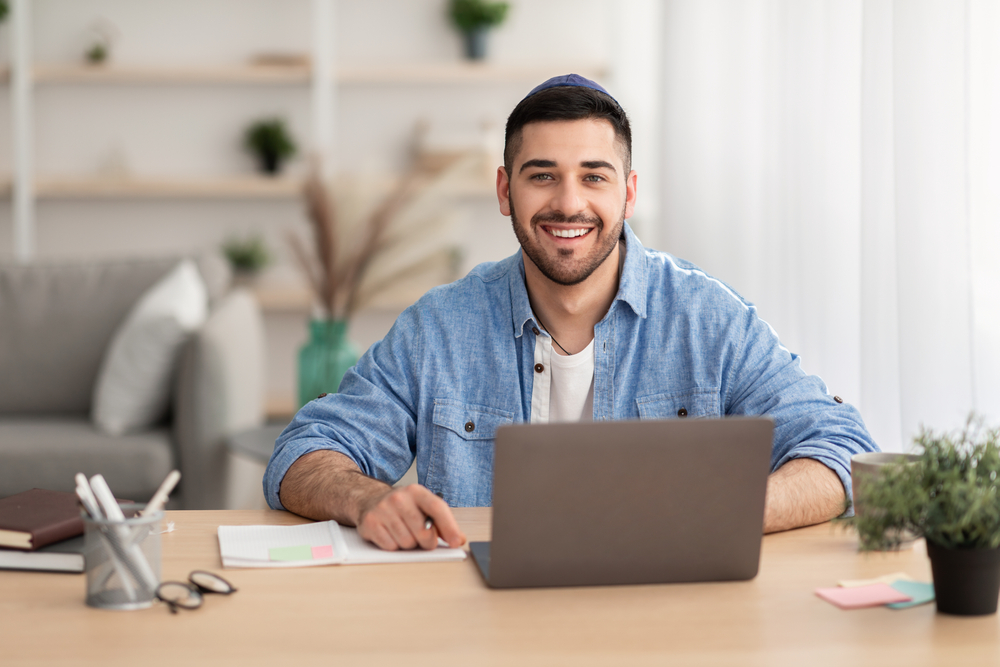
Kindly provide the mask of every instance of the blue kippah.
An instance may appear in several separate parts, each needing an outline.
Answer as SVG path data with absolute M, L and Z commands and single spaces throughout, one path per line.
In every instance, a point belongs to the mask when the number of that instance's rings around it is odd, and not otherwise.
M 606 95 L 618 104 L 616 100 L 601 86 L 593 81 L 577 74 L 573 73 L 570 74 L 553 77 L 532 89 L 524 99 L 526 99 L 543 90 L 551 88 L 564 86 L 589 88 L 600 92 Z

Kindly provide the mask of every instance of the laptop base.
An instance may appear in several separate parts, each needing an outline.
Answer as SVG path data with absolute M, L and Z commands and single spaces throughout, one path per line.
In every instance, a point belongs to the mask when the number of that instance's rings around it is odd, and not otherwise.
M 470 542 L 469 545 L 471 553 L 480 570 L 485 581 L 489 586 L 489 579 L 491 542 Z

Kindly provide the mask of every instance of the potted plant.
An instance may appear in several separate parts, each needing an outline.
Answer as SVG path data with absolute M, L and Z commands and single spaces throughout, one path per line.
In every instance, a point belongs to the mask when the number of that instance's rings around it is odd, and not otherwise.
M 481 60 L 485 58 L 486 52 L 486 39 L 489 29 L 500 24 L 505 20 L 509 7 L 507 2 L 491 2 L 487 0 L 451 0 L 449 7 L 449 13 L 453 22 L 462 33 L 465 41 L 466 57 L 473 60 Z
M 919 458 L 911 462 L 900 462 L 883 466 L 860 492 L 857 501 L 866 511 L 853 520 L 863 550 L 881 550 L 897 548 L 906 538 L 908 532 L 925 538 L 932 569 L 938 612 L 960 615 L 995 614 L 1000 593 L 1000 428 L 985 428 L 981 419 L 970 417 L 964 429 L 952 434 L 938 434 L 923 428 L 915 441 Z
M 9 10 L 9 6 L 7 0 L 0 0 L 0 23 L 4 22 L 8 16 Z
M 317 308 L 311 321 L 309 339 L 299 352 L 299 406 L 322 394 L 336 392 L 345 373 L 359 360 L 357 351 L 347 338 L 347 327 L 354 314 L 382 297 L 402 291 L 432 274 L 435 283 L 448 282 L 457 278 L 456 248 L 450 244 L 454 192 L 450 186 L 479 163 L 476 154 L 462 154 L 445 161 L 430 163 L 417 160 L 397 181 L 374 184 L 371 178 L 353 179 L 342 176 L 327 182 L 316 164 L 310 172 L 305 187 L 306 206 L 314 243 L 308 244 L 295 234 L 290 234 L 291 247 L 312 290 Z
M 284 162 L 296 153 L 297 147 L 286 128 L 283 120 L 279 118 L 259 120 L 252 124 L 245 133 L 245 146 L 258 160 L 259 166 L 264 173 L 274 175 L 279 172 Z
M 222 250 L 234 271 L 238 282 L 247 282 L 251 279 L 260 271 L 269 264 L 271 260 L 270 253 L 262 237 L 258 235 L 242 238 L 232 238 L 223 243 Z

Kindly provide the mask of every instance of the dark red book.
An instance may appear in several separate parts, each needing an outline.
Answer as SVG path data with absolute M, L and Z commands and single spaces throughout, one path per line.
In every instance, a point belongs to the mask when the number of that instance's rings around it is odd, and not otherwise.
M 74 493 L 53 491 L 35 488 L 27 491 L 0 499 L 0 546 L 14 549 L 33 550 L 82 534 L 84 529 L 83 521 L 77 497 Z

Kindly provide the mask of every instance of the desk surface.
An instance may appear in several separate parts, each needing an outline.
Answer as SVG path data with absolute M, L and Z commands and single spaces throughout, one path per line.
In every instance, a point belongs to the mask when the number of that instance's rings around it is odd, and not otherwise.
M 845 578 L 864 578 L 899 571 L 929 581 L 929 566 L 922 543 L 903 553 L 857 554 L 855 537 L 825 525 L 764 537 L 759 577 L 749 582 L 495 591 L 486 588 L 472 559 L 457 563 L 318 567 L 294 569 L 222 570 L 216 535 L 217 525 L 300 523 L 303 519 L 278 511 L 169 511 L 177 531 L 163 535 L 163 578 L 184 579 L 192 568 L 222 572 L 240 590 L 232 596 L 206 596 L 204 608 L 172 615 L 163 604 L 137 612 L 98 611 L 84 606 L 84 576 L 0 571 L 0 664 L 181 665 L 487 665 L 768 665 L 975 665 L 1000 664 L 1000 623 L 997 616 L 959 618 L 936 614 L 933 604 L 897 612 L 884 607 L 844 612 L 813 596 L 813 590 Z M 490 510 L 466 508 L 455 513 L 471 540 L 490 539 Z

